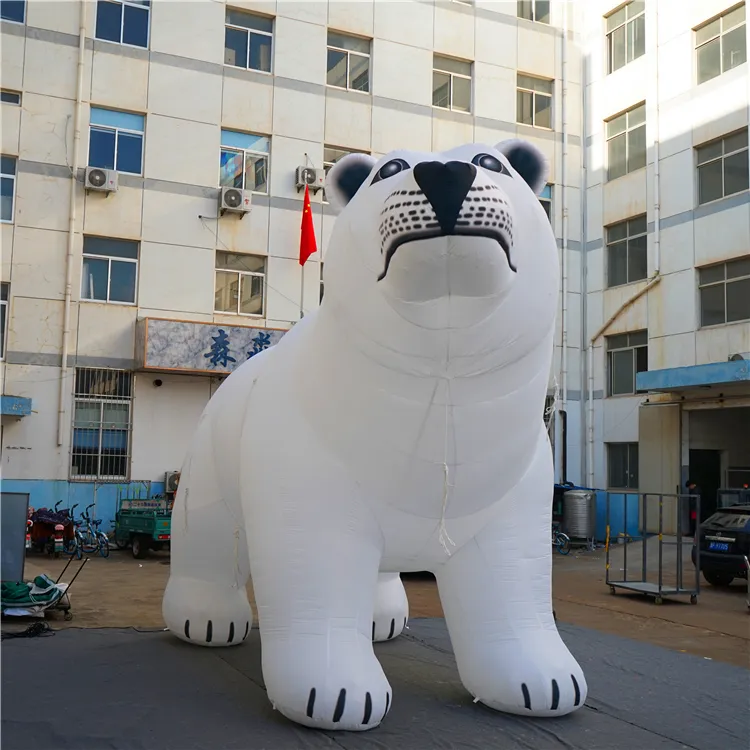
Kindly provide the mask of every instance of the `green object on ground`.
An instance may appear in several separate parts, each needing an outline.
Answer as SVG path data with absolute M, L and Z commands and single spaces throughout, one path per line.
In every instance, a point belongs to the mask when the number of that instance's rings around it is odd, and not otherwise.
M 0 586 L 0 604 L 3 609 L 20 608 L 41 605 L 45 605 L 53 603 L 62 597 L 63 593 L 54 581 L 44 574 L 36 577 L 32 582 L 3 582 Z

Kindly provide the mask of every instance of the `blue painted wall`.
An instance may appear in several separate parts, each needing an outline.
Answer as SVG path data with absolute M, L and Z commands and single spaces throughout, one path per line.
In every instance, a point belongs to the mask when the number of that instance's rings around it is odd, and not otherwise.
M 2 484 L 2 492 L 29 493 L 29 505 L 37 509 L 44 507 L 53 508 L 57 502 L 62 501 L 59 508 L 69 508 L 78 503 L 74 513 L 76 518 L 80 517 L 80 512 L 89 504 L 96 501 L 93 517 L 103 520 L 101 529 L 107 532 L 112 528 L 117 507 L 118 498 L 127 495 L 144 497 L 148 496 L 148 482 L 126 482 L 115 484 L 104 484 L 89 482 L 76 482 L 49 480 L 31 480 L 3 479 Z M 152 496 L 164 492 L 164 482 L 151 482 L 150 491 Z

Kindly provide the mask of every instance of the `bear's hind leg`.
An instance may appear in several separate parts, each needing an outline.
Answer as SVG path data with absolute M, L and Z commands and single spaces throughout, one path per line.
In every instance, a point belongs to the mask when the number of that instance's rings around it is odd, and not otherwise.
M 400 635 L 406 627 L 409 615 L 409 605 L 405 590 L 399 573 L 380 573 L 377 586 L 372 627 L 372 641 L 379 642 L 390 640 Z
M 246 533 L 238 497 L 222 498 L 214 459 L 203 450 L 192 454 L 186 462 L 181 478 L 171 522 L 171 558 L 170 577 L 163 597 L 162 610 L 165 623 L 173 634 L 188 643 L 214 647 L 237 645 L 247 639 L 254 618 L 246 593 L 249 570 Z M 210 453 L 213 446 L 204 443 Z

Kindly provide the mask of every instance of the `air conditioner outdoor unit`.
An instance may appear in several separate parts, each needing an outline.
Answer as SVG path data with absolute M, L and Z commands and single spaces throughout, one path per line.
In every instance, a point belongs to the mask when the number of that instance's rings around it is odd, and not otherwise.
M 226 212 L 239 214 L 241 219 L 251 208 L 251 192 L 232 187 L 221 187 L 219 195 L 219 210 L 222 217 Z
M 84 186 L 87 191 L 91 190 L 108 193 L 117 192 L 118 188 L 118 175 L 117 171 L 95 167 L 87 167 L 85 173 L 85 181 Z
M 325 171 L 322 169 L 317 169 L 313 167 L 307 167 L 301 166 L 296 169 L 296 187 L 298 192 L 307 186 L 311 190 L 315 193 L 319 190 L 324 188 L 325 180 Z
M 165 493 L 176 493 L 178 486 L 180 478 L 180 471 L 166 471 L 165 474 Z
M 750 352 L 739 352 L 734 354 L 729 357 L 729 361 L 750 361 Z

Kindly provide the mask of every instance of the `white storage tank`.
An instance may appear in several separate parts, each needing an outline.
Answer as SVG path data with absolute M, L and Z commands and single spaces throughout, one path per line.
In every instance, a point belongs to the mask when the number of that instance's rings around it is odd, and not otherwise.
M 594 492 L 590 490 L 576 489 L 565 491 L 563 498 L 563 525 L 565 533 L 571 538 L 584 539 L 594 538 L 596 525 L 596 497 Z

